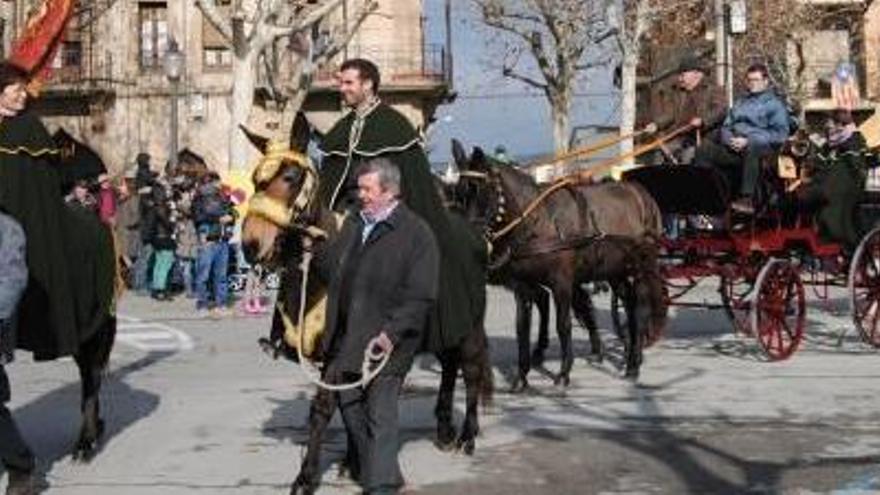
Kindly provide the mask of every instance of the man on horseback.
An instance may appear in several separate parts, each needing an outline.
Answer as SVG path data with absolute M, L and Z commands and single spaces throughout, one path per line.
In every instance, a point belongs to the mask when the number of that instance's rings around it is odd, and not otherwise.
M 385 157 L 398 166 L 401 174 L 402 202 L 428 223 L 436 238 L 441 251 L 440 291 L 437 308 L 439 323 L 428 334 L 428 350 L 434 351 L 457 345 L 482 316 L 485 305 L 485 273 L 478 260 L 485 257 L 484 246 L 475 244 L 473 234 L 453 227 L 435 186 L 421 137 L 403 115 L 379 99 L 380 74 L 376 65 L 366 59 L 350 59 L 341 64 L 339 76 L 340 93 L 344 103 L 351 109 L 326 135 L 320 149 L 325 155 L 320 172 L 319 200 L 325 205 L 337 211 L 352 210 L 357 204 L 357 184 L 353 172 L 359 164 L 373 157 Z
M 57 163 L 58 151 L 44 126 L 34 114 L 25 111 L 27 100 L 25 86 L 29 79 L 27 72 L 10 64 L 1 64 L 0 69 L 0 181 L 0 206 L 21 225 L 27 237 L 27 261 L 30 278 L 19 309 L 19 347 L 33 352 L 36 359 L 45 360 L 74 354 L 82 341 L 94 334 L 111 315 L 115 286 L 115 258 L 110 230 L 92 213 L 69 207 L 64 204 Z
M 721 128 L 720 141 L 706 140 L 697 148 L 695 160 L 697 165 L 718 167 L 730 177 L 739 180 L 733 180 L 731 184 L 740 183 L 739 198 L 732 203 L 732 209 L 751 215 L 755 211 L 752 199 L 759 180 L 762 160 L 779 150 L 789 135 L 789 119 L 787 107 L 770 86 L 768 68 L 762 64 L 754 64 L 746 70 L 748 93 L 736 102 L 727 115 Z
M 3 366 L 12 360 L 15 344 L 15 328 L 13 317 L 21 295 L 27 285 L 28 274 L 25 262 L 25 235 L 19 224 L 6 214 L 0 213 L 0 461 L 9 474 L 7 494 L 23 495 L 31 493 L 31 476 L 35 462 L 33 455 L 21 436 L 10 413 L 5 404 L 10 398 L 10 386 Z

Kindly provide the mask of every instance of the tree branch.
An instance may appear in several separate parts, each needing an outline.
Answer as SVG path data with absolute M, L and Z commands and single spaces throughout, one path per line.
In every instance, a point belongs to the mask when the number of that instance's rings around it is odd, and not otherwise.
M 225 19 L 217 7 L 216 0 L 196 0 L 196 4 L 199 9 L 207 21 L 223 36 L 225 40 L 232 44 L 233 40 L 232 24 Z

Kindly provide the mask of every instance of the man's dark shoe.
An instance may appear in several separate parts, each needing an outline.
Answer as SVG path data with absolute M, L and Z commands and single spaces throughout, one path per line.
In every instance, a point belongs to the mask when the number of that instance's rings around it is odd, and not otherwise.
M 36 495 L 36 490 L 34 486 L 34 482 L 32 472 L 13 469 L 8 469 L 8 484 L 6 492 L 6 495 Z
M 754 207 L 750 198 L 744 197 L 736 200 L 731 203 L 731 209 L 737 212 L 750 215 L 754 214 Z

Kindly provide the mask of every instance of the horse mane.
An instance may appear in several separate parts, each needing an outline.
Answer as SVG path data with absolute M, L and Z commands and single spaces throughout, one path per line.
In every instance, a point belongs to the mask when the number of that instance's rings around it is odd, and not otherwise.
M 532 176 L 515 165 L 498 162 L 487 157 L 487 163 L 496 173 L 503 186 L 508 189 L 508 199 L 514 202 L 517 215 L 521 214 L 530 203 L 534 199 L 542 192 L 542 186 L 538 184 Z M 560 197 L 565 191 L 557 191 L 546 198 L 529 216 L 527 222 L 534 226 L 533 233 L 551 232 L 555 237 L 556 231 L 553 210 L 561 208 Z

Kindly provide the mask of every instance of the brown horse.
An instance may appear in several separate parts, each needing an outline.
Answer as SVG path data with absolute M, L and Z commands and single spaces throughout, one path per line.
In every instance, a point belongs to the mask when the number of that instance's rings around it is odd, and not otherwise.
M 567 386 L 572 363 L 570 310 L 574 309 L 592 319 L 588 295 L 580 295 L 582 282 L 606 280 L 623 300 L 630 318 L 624 342 L 626 351 L 626 377 L 637 378 L 642 358 L 641 352 L 644 336 L 656 333 L 655 328 L 664 324 L 666 311 L 662 285 L 657 266 L 657 239 L 662 227 L 659 208 L 649 194 L 636 184 L 607 183 L 586 187 L 572 187 L 560 190 L 548 197 L 512 231 L 494 240 L 494 269 L 505 279 L 515 282 L 520 287 L 546 286 L 552 293 L 557 312 L 556 325 L 562 353 L 562 364 L 556 383 Z M 468 217 L 482 225 L 490 237 L 522 214 L 528 204 L 541 194 L 541 188 L 527 175 L 513 166 L 492 161 L 477 147 L 469 158 L 454 144 L 454 153 L 459 169 L 472 173 L 462 174 L 462 185 L 468 191 L 458 192 L 467 202 Z M 517 318 L 520 370 L 519 385 L 525 386 L 529 367 L 529 326 L 524 305 L 528 293 L 516 293 L 518 305 Z M 595 330 L 588 324 L 595 353 L 598 340 Z
M 282 267 L 282 281 L 279 299 L 293 323 L 297 322 L 300 303 L 302 274 L 297 267 L 303 255 L 303 241 L 316 226 L 331 236 L 335 235 L 336 216 L 308 194 L 310 171 L 304 166 L 281 160 L 280 166 L 267 172 L 257 182 L 257 197 L 276 206 L 281 215 L 256 213 L 250 208 L 242 229 L 242 243 L 245 254 L 249 261 Z M 473 453 L 478 432 L 478 403 L 481 398 L 484 403 L 490 400 L 493 386 L 491 369 L 488 356 L 488 342 L 483 325 L 484 311 L 472 325 L 463 341 L 454 347 L 436 353 L 441 365 L 441 384 L 435 411 L 437 419 L 437 444 L 442 448 L 458 448 L 469 454 Z M 319 462 L 320 446 L 323 434 L 337 406 L 337 395 L 320 387 L 312 401 L 310 411 L 308 448 L 291 493 L 312 493 L 320 482 Z M 452 421 L 453 394 L 459 370 L 463 374 L 466 390 L 466 412 L 461 432 L 457 437 Z M 283 342 L 284 317 L 276 309 L 271 339 L 263 344 L 281 353 L 290 354 Z M 306 304 L 308 309 L 318 302 L 317 294 L 323 290 L 323 281 L 311 276 L 307 290 Z M 295 126 L 301 129 L 296 135 L 293 149 L 305 149 L 309 138 L 308 125 L 304 118 L 298 118 Z M 353 475 L 357 473 L 357 463 L 349 456 L 346 461 Z M 260 147 L 265 149 L 265 140 L 251 139 Z M 316 250 L 320 250 L 321 239 L 317 239 Z

